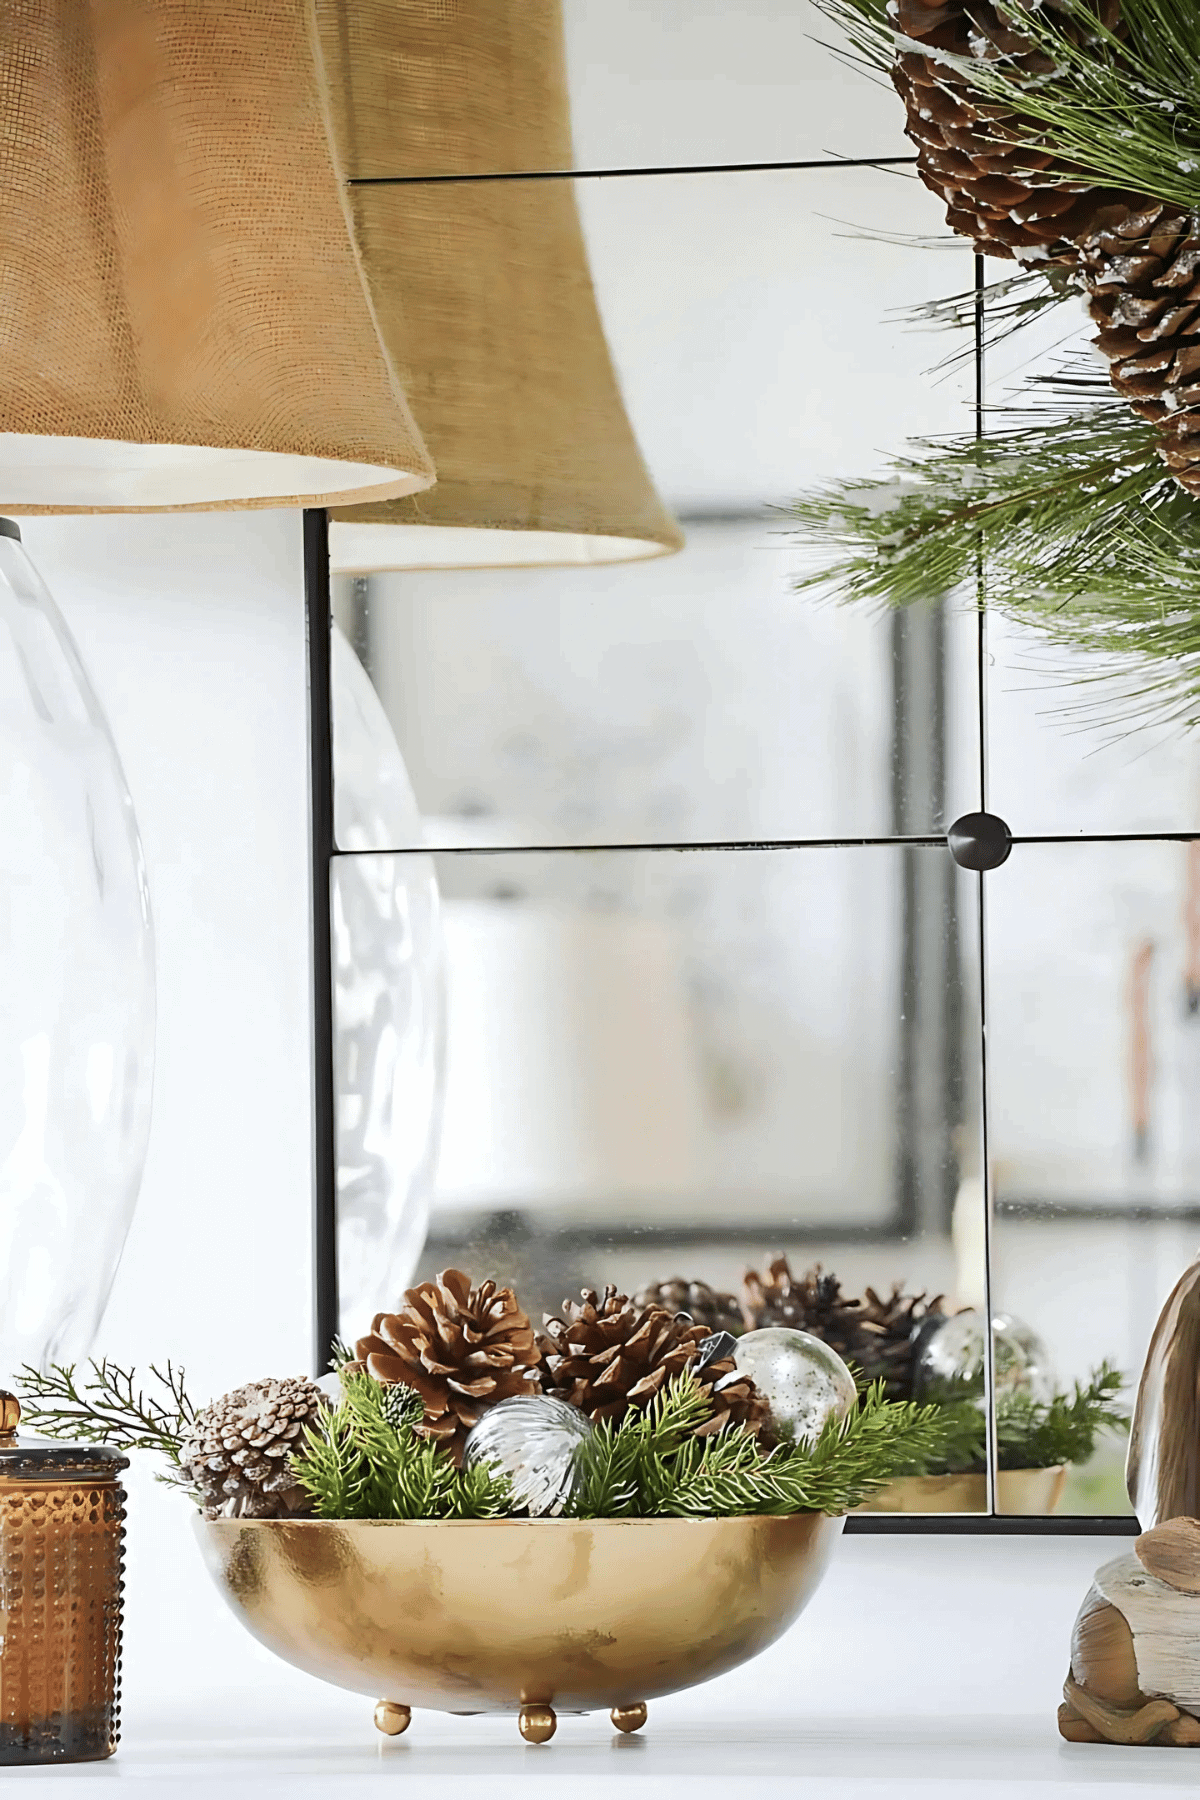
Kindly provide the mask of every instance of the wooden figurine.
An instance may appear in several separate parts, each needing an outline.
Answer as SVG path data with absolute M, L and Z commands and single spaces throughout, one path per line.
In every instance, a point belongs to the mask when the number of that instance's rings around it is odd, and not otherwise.
M 1127 1466 L 1127 1487 L 1143 1530 L 1129 1552 L 1100 1568 L 1076 1619 L 1071 1641 L 1071 1663 L 1058 1716 L 1060 1733 L 1070 1741 L 1128 1744 L 1200 1745 L 1200 1301 L 1200 1259 L 1187 1270 L 1165 1304 L 1150 1343 L 1135 1407 Z

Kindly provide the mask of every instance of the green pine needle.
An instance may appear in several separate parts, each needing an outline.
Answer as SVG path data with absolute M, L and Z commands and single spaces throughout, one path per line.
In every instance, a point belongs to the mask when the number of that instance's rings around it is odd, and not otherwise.
M 583 1484 L 572 1511 L 579 1517 L 608 1517 L 778 1515 L 807 1510 L 841 1515 L 899 1474 L 918 1470 L 941 1453 L 944 1435 L 938 1408 L 885 1401 L 881 1383 L 872 1387 L 845 1421 L 831 1420 L 813 1445 L 782 1445 L 766 1453 L 743 1427 L 699 1438 L 692 1433 L 711 1414 L 711 1400 L 686 1370 L 670 1382 L 644 1412 L 631 1412 L 617 1424 L 598 1422 L 585 1454 Z
M 1000 1469 L 1052 1467 L 1059 1464 L 1082 1463 L 1092 1454 L 1099 1431 L 1105 1428 L 1121 1429 L 1129 1424 L 1128 1414 L 1116 1401 L 1124 1382 L 1122 1375 L 1106 1361 L 1091 1376 L 1087 1384 L 1076 1383 L 1072 1394 L 1056 1394 L 1049 1403 L 1039 1403 L 1019 1392 L 1004 1397 L 997 1409 L 997 1450 Z
M 342 1375 L 342 1399 L 318 1424 L 307 1429 L 303 1453 L 291 1460 L 298 1481 L 311 1496 L 317 1518 L 360 1519 L 470 1519 L 503 1516 L 510 1510 L 508 1482 L 482 1466 L 459 1471 L 441 1448 L 416 1434 L 423 1409 L 418 1395 L 404 1386 L 382 1386 L 366 1374 Z
M 1036 406 L 996 412 L 997 426 L 980 444 L 968 437 L 922 441 L 893 463 L 891 480 L 833 482 L 790 507 L 809 566 L 795 581 L 798 591 L 831 584 L 840 599 L 904 605 L 929 601 L 971 581 L 981 558 L 989 604 L 1033 625 L 1056 647 L 1101 654 L 1106 664 L 1084 678 L 1102 684 L 1097 706 L 1110 719 L 1192 726 L 1200 720 L 1200 507 L 1171 477 L 1158 457 L 1155 430 L 1130 411 L 1101 376 L 1067 369 L 1039 383 Z

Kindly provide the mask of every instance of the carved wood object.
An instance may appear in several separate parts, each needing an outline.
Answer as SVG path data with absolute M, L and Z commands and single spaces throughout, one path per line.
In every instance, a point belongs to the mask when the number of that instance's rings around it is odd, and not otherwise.
M 1070 1741 L 1144 1745 L 1200 1746 L 1200 1258 L 1182 1277 L 1164 1306 L 1151 1341 L 1136 1401 L 1127 1467 L 1127 1490 L 1144 1530 L 1129 1552 L 1100 1567 L 1076 1619 L 1071 1640 L 1071 1663 L 1058 1716 L 1060 1733 Z

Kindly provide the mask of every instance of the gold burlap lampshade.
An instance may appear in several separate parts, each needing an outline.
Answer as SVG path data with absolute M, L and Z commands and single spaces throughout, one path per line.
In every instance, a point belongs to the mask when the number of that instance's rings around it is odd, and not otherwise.
M 349 186 L 354 233 L 381 331 L 437 468 L 437 485 L 419 496 L 334 510 L 331 537 L 332 567 L 345 572 L 436 566 L 608 562 L 656 555 L 679 548 L 683 537 L 654 490 L 625 412 L 599 316 L 570 180 L 488 181 Z M 337 157 L 346 178 L 487 173 L 570 168 L 571 149 L 563 34 L 558 0 L 315 0 Z
M 407 494 L 430 484 L 434 468 L 379 336 L 334 168 L 310 0 L 6 0 L 0 7 L 0 513 L 297 504 Z

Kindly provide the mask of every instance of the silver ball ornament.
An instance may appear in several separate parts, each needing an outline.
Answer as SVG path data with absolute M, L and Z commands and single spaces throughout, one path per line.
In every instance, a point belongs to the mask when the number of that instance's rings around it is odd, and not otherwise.
M 780 1439 L 802 1443 L 813 1443 L 830 1417 L 845 1418 L 858 1400 L 855 1381 L 841 1357 L 826 1343 L 805 1331 L 783 1327 L 768 1327 L 748 1332 L 737 1340 L 734 1358 L 738 1370 L 750 1378 L 769 1407 L 773 1429 Z
M 914 1373 L 914 1393 L 919 1400 L 945 1402 L 968 1397 L 982 1401 L 984 1390 L 984 1321 L 982 1313 L 971 1308 L 947 1318 L 924 1342 L 918 1353 Z M 1040 1404 L 1052 1399 L 1056 1384 L 1045 1344 L 1031 1328 L 1009 1314 L 995 1314 L 992 1321 L 995 1382 L 998 1394 L 1022 1393 Z
M 486 1411 L 469 1433 L 464 1448 L 464 1467 L 484 1465 L 509 1479 L 514 1510 L 527 1512 L 531 1517 L 560 1515 L 579 1487 L 582 1476 L 582 1453 L 592 1431 L 591 1421 L 580 1409 L 552 1396 L 520 1395 L 501 1401 Z

